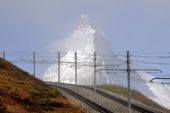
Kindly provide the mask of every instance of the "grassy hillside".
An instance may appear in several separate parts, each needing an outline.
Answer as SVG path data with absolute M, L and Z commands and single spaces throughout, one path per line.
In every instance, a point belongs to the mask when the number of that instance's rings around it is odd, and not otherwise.
M 43 82 L 30 75 L 26 72 L 20 69 L 8 62 L 0 58 L 0 113 L 81 113 L 81 111 L 76 107 L 69 103 L 57 90 L 57 89 L 51 87 L 47 85 Z
M 166 109 L 163 107 L 154 102 L 146 97 L 142 94 L 137 91 L 133 90 L 131 90 L 131 97 L 132 99 L 140 102 L 147 105 L 152 107 L 155 108 L 156 108 L 167 113 L 170 113 L 170 110 Z M 122 86 L 110 85 L 99 85 L 96 87 L 100 88 L 105 89 L 105 90 L 113 92 L 123 96 L 126 97 L 128 96 L 127 92 L 127 88 L 121 87 Z

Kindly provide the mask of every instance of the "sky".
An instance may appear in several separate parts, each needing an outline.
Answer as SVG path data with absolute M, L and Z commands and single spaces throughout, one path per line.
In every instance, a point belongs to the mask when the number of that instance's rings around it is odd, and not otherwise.
M 170 52 L 169 48 L 170 36 L 170 0 L 0 0 L 0 51 L 25 51 L 29 52 L 36 51 L 56 51 L 57 45 L 55 46 L 56 43 L 62 40 L 67 38 L 73 31 L 75 27 L 77 21 L 82 14 L 85 14 L 89 16 L 95 25 L 97 25 L 105 34 L 111 43 L 114 53 L 124 53 L 128 50 L 132 51 L 151 52 Z M 170 60 L 168 58 L 167 62 Z

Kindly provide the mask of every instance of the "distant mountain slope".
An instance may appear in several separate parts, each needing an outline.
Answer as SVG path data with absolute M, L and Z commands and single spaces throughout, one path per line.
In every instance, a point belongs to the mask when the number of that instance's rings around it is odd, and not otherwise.
M 77 113 L 81 113 L 81 111 L 77 108 L 69 103 L 57 90 L 57 89 L 51 87 L 47 85 L 43 82 L 30 75 L 26 72 L 22 70 L 10 63 L 0 58 L 0 113 L 47 113 L 45 112 L 52 113 Z
M 135 90 L 131 90 L 131 99 L 144 104 L 157 109 L 162 111 L 166 113 L 170 113 L 170 110 L 167 109 L 161 106 L 150 99 L 149 99 L 145 96 L 139 92 Z M 112 84 L 108 85 L 108 84 L 106 85 L 98 85 L 97 88 L 99 88 L 103 89 L 107 91 L 111 91 L 112 92 L 120 95 L 125 97 L 129 97 L 128 96 L 127 88 L 121 86 L 111 85 Z

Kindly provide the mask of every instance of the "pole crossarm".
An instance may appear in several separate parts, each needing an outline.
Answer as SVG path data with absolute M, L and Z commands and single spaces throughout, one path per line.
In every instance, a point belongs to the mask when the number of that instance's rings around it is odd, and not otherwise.
M 159 79 L 163 80 L 164 79 L 170 79 L 170 78 L 166 78 L 158 77 L 154 77 L 156 78 L 152 78 L 149 82 L 153 82 L 153 80 Z
M 163 72 L 161 70 L 157 69 L 130 69 L 131 72 L 140 71 L 154 71 L 155 72 L 156 71 L 160 73 Z M 117 69 L 113 68 L 110 68 L 106 69 L 96 69 L 96 71 L 100 71 L 104 70 L 108 71 L 106 70 L 113 71 L 127 71 L 127 69 Z

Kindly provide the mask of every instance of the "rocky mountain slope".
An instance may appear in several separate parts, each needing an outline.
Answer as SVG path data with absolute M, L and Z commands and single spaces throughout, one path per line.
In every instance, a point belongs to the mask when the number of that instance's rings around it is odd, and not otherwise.
M 0 58 L 0 112 L 3 113 L 53 113 L 82 113 L 79 109 L 68 102 L 66 98 L 65 98 L 60 94 L 56 88 L 51 87 L 47 85 L 43 82 L 41 80 L 37 79 L 31 75 L 12 64 Z

